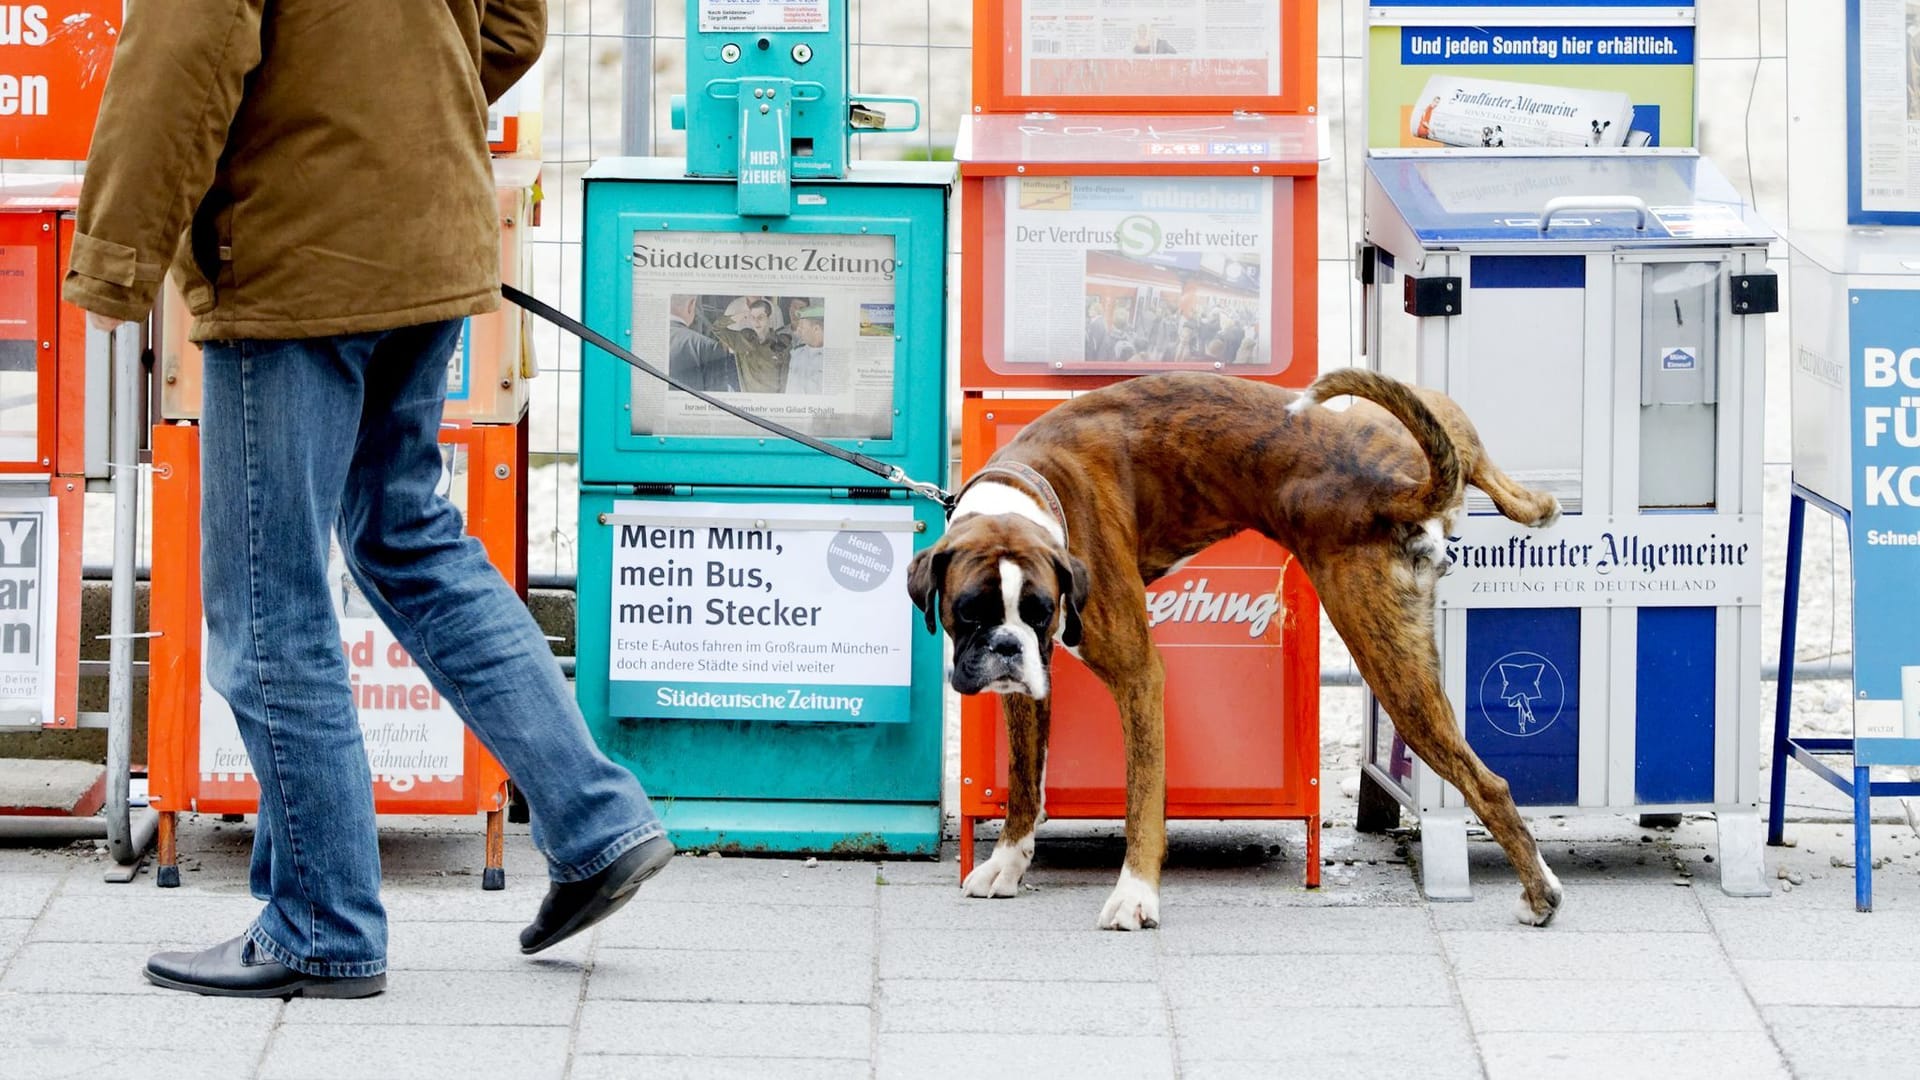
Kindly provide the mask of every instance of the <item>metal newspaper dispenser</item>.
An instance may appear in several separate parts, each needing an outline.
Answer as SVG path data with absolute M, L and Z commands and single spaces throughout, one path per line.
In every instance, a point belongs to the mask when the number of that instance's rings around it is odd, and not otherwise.
M 907 562 L 943 530 L 942 508 L 832 457 L 768 434 L 589 347 L 582 384 L 578 697 L 597 741 L 643 780 L 679 846 L 751 851 L 936 852 L 940 834 L 942 656 L 940 639 L 923 631 L 904 587 Z M 584 320 L 686 382 L 758 414 L 941 483 L 947 471 L 944 279 L 950 165 L 849 161 L 850 134 L 891 129 L 872 103 L 905 100 L 848 96 L 845 0 L 753 6 L 688 0 L 688 100 L 674 102 L 688 129 L 688 159 L 605 159 L 585 175 Z
M 1506 158 L 1378 156 L 1367 163 L 1363 349 L 1372 368 L 1450 393 L 1473 419 L 1493 459 L 1520 482 L 1557 493 L 1564 511 L 1557 525 L 1536 531 L 1503 518 L 1475 488 L 1448 547 L 1454 566 L 1439 588 L 1438 639 L 1448 693 L 1477 754 L 1510 783 L 1517 803 L 1534 814 L 1715 812 L 1722 888 L 1735 895 L 1764 895 L 1759 818 L 1761 451 L 1765 323 L 1756 316 L 1777 310 L 1776 279 L 1765 267 L 1771 233 L 1708 160 L 1692 155 L 1551 157 L 1512 151 Z M 1463 799 L 1405 750 L 1375 702 L 1369 706 L 1360 827 L 1390 827 L 1401 803 L 1421 816 L 1425 891 L 1431 899 L 1469 898 Z
M 987 114 L 964 117 L 958 149 L 962 180 L 962 474 L 967 475 L 1067 394 L 1162 370 L 1207 371 L 1295 388 L 1317 374 L 1317 118 L 1310 115 Z M 1250 531 L 1204 549 L 1145 593 L 1154 642 L 1165 665 L 1167 818 L 1300 820 L 1305 824 L 1303 878 L 1310 887 L 1320 882 L 1318 599 L 1291 553 Z M 1078 660 L 1056 649 L 1045 797 L 1048 819 L 1125 817 L 1127 787 L 1119 712 L 1108 689 Z M 998 695 L 980 693 L 961 699 L 960 874 L 972 869 L 974 825 L 1007 813 L 1008 750 Z M 1312 40 L 1310 8 L 1292 7 L 1286 41 Z M 977 69 L 976 87 L 992 81 Z
M 1920 634 L 1915 633 L 1915 611 L 1920 608 L 1920 184 L 1916 184 L 1914 133 L 1905 119 L 1914 59 L 1904 44 L 1909 9 L 1893 0 L 1854 0 L 1822 9 L 1789 70 L 1790 110 L 1837 102 L 1844 86 L 1845 121 L 1795 136 L 1793 186 L 1825 197 L 1798 197 L 1790 210 L 1792 467 L 1768 842 L 1784 843 L 1786 778 L 1791 759 L 1832 785 L 1853 802 L 1855 909 L 1872 911 L 1875 860 L 1872 849 L 1873 797 L 1903 797 L 1911 815 L 1920 792 Z M 1796 737 L 1791 730 L 1804 530 L 1808 507 L 1834 515 L 1848 540 L 1848 558 L 1835 560 L 1834 570 L 1850 576 L 1851 669 L 1826 673 L 1851 679 L 1851 729 L 1846 737 Z

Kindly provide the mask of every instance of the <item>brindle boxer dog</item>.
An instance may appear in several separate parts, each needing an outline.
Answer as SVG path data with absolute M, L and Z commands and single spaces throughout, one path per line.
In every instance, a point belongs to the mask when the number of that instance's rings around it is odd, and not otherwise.
M 1530 526 L 1549 526 L 1560 513 L 1554 497 L 1519 486 L 1492 463 L 1465 413 L 1444 395 L 1358 368 L 1324 374 L 1303 393 L 1218 374 L 1174 373 L 1136 378 L 1065 401 L 1019 432 L 963 489 L 944 537 L 911 561 L 907 587 L 933 632 L 937 619 L 954 642 L 951 683 L 959 693 L 1001 693 L 1009 740 L 1008 814 L 995 851 L 963 881 L 968 897 L 1013 897 L 1033 855 L 1049 728 L 1049 660 L 1056 639 L 1108 686 L 1119 708 L 1127 757 L 1126 856 L 1119 880 L 1099 915 L 1100 927 L 1129 930 L 1159 925 L 1158 887 L 1165 850 L 1165 752 L 1162 661 L 1150 638 L 1144 588 L 1207 546 L 1251 528 L 1297 556 L 1360 671 L 1410 748 L 1458 789 L 1503 848 L 1524 886 L 1516 917 L 1536 927 L 1551 920 L 1563 893 L 1513 803 L 1507 783 L 1485 767 L 1465 741 L 1443 688 L 1434 631 L 1435 582 L 1448 569 L 1444 539 L 1464 503 L 1463 481 L 1484 491 L 1503 515 Z M 1347 394 L 1364 400 L 1341 412 L 1316 405 Z

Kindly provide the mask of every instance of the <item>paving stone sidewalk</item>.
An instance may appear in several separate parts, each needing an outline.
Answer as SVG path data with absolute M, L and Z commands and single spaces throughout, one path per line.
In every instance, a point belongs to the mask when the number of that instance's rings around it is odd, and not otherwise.
M 1631 818 L 1535 822 L 1569 895 L 1561 917 L 1544 932 L 1510 922 L 1514 881 L 1489 841 L 1473 843 L 1474 903 L 1427 904 L 1417 890 L 1417 846 L 1400 837 L 1355 837 L 1337 813 L 1326 833 L 1326 884 L 1304 890 L 1298 824 L 1175 823 L 1160 931 L 1125 936 L 1092 928 L 1121 851 L 1115 825 L 1050 823 L 1027 892 L 1012 901 L 963 901 L 951 847 L 941 862 L 819 862 L 681 857 L 615 920 L 537 960 L 519 956 L 515 936 L 542 894 L 536 857 L 523 831 L 510 835 L 506 891 L 480 890 L 478 824 L 432 819 L 391 820 L 382 838 L 392 930 L 390 991 L 365 1002 L 209 1000 L 151 988 L 137 974 L 148 951 L 205 944 L 239 930 L 255 908 L 243 885 L 250 827 L 194 817 L 183 822 L 183 888 L 105 884 L 104 857 L 89 850 L 0 849 L 0 1078 L 112 1076 L 342 1080 L 485 1075 L 519 1078 L 921 1078 L 993 1074 L 1058 1078 L 1376 1076 L 1526 1078 L 1911 1076 L 1920 1053 L 1920 844 L 1904 825 L 1877 825 L 1876 913 L 1852 911 L 1850 843 L 1822 794 L 1796 781 L 1798 847 L 1768 850 L 1768 867 L 1802 882 L 1763 900 L 1732 900 L 1718 891 L 1711 820 L 1689 818 L 1674 830 L 1641 829 Z

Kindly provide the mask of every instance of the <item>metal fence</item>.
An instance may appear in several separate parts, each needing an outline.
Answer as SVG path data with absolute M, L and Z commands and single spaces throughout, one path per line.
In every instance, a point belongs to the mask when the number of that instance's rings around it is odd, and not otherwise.
M 621 154 L 678 156 L 685 138 L 669 126 L 669 98 L 684 91 L 685 7 L 683 0 L 552 0 L 547 51 L 540 69 L 544 205 L 540 225 L 526 232 L 532 256 L 531 292 L 572 312 L 580 311 L 581 177 L 595 160 Z M 1787 0 L 1701 0 L 1697 70 L 1701 146 L 1773 222 L 1787 221 L 1786 158 L 1791 126 L 1785 82 L 1791 38 Z M 858 158 L 945 156 L 970 100 L 972 2 L 960 0 L 849 0 L 851 86 L 858 92 L 917 97 L 925 109 L 920 131 L 859 137 L 853 150 Z M 1351 364 L 1358 291 L 1352 272 L 1352 244 L 1361 237 L 1360 171 L 1365 5 L 1364 0 L 1319 0 L 1319 114 L 1330 135 L 1320 185 L 1320 366 Z M 580 347 L 544 325 L 533 335 L 540 373 L 532 385 L 529 568 L 539 582 L 568 584 L 574 576 Z M 1809 523 L 1799 662 L 1843 665 L 1850 661 L 1848 552 L 1829 516 L 1815 514 Z M 1783 521 L 1787 456 L 1787 325 L 1784 315 L 1769 320 L 1768 433 L 1769 521 Z M 88 561 L 103 564 L 109 548 L 109 506 L 102 494 L 89 502 Z M 0 161 L 0 183 L 25 175 L 78 174 L 78 163 Z M 1764 634 L 1778 633 L 1778 585 L 1770 576 Z M 1770 569 L 1778 564 L 1782 537 L 1772 528 L 1767 538 Z M 958 272 L 957 225 L 951 232 L 950 267 Z M 378 198 L 378 178 L 370 178 L 368 198 Z

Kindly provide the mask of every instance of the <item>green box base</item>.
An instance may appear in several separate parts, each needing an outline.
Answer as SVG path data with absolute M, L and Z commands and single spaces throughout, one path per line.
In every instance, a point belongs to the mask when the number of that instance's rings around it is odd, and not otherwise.
M 792 802 L 786 801 L 702 800 L 655 798 L 655 806 L 679 850 L 719 851 L 729 855 L 788 854 L 905 858 L 938 856 L 942 818 L 937 804 Z

